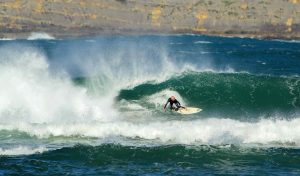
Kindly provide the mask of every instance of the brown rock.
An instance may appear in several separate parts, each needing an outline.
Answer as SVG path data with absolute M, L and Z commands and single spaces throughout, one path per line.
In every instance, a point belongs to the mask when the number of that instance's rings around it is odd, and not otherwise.
M 94 35 L 150 33 L 196 33 L 212 35 L 226 35 L 256 37 L 275 38 L 300 38 L 300 4 L 299 0 L 276 0 L 272 1 L 258 0 L 222 0 L 218 1 L 210 0 L 88 0 L 2 0 L 0 3 L 0 37 L 26 37 L 32 32 L 46 32 L 56 37 L 64 37 Z

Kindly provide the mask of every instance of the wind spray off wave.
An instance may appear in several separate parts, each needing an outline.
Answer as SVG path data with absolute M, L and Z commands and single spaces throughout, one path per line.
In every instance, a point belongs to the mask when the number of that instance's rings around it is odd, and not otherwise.
M 148 81 L 156 81 L 163 80 L 175 73 L 171 70 L 182 71 L 186 69 L 186 65 L 181 67 L 177 67 L 167 60 L 169 59 L 162 54 L 159 62 L 153 60 L 142 52 L 138 57 L 129 53 L 113 55 L 106 58 L 100 54 L 96 54 L 92 61 L 94 66 L 87 70 L 92 72 L 96 76 L 84 86 L 75 85 L 73 81 L 67 73 L 62 70 L 53 72 L 50 67 L 48 58 L 44 51 L 35 47 L 21 44 L 4 45 L 0 49 L 1 57 L 0 68 L 1 66 L 0 79 L 2 86 L 0 106 L 1 130 L 16 130 L 37 136 L 69 136 L 76 135 L 91 136 L 89 129 L 96 131 L 103 126 L 107 126 L 106 122 L 118 123 L 122 123 L 123 119 L 114 105 L 114 99 L 120 89 L 133 86 Z M 125 54 L 131 62 L 124 61 Z M 96 91 L 89 92 L 93 87 Z M 80 68 L 86 69 L 86 64 Z M 64 59 L 68 57 L 67 51 Z
M 99 100 L 88 95 L 86 88 L 78 87 L 74 86 L 71 80 L 68 76 L 60 74 L 53 75 L 49 70 L 49 66 L 47 62 L 46 57 L 43 52 L 35 48 L 21 45 L 13 45 L 0 48 L 1 57 L 0 68 L 0 79 L 2 91 L 0 92 L 1 96 L 0 105 L 0 116 L 2 124 L 13 124 L 16 129 L 18 129 L 18 123 L 29 123 L 64 124 L 85 122 L 87 117 L 91 120 L 110 120 L 113 116 L 114 111 L 111 109 L 111 114 L 107 114 L 100 107 L 107 109 L 111 107 L 111 101 L 105 100 Z

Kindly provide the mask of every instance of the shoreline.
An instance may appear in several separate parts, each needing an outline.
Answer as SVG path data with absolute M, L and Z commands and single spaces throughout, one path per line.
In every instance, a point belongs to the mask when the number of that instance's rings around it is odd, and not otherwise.
M 214 37 L 224 37 L 245 38 L 263 40 L 284 40 L 289 41 L 296 40 L 300 40 L 300 37 L 284 36 L 273 35 L 263 34 L 238 34 L 232 33 L 234 34 L 226 33 L 202 33 L 190 31 L 172 32 L 164 32 L 142 31 L 136 32 L 138 31 L 122 32 L 123 31 L 115 32 L 98 32 L 88 33 L 84 32 L 70 33 L 69 34 L 63 33 L 52 33 L 40 31 L 34 31 L 32 32 L 26 32 L 10 33 L 0 34 L 0 40 L 18 40 L 27 39 L 31 37 L 31 36 L 35 34 L 39 35 L 46 35 L 50 37 L 53 37 L 53 39 L 70 39 L 89 38 L 111 36 L 133 36 L 152 35 L 156 36 L 163 35 L 198 35 Z

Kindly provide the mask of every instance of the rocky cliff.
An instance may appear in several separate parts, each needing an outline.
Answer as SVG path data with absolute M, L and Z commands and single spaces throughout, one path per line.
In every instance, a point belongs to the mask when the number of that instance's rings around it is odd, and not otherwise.
M 57 37 L 116 34 L 117 33 L 125 34 L 148 33 L 196 33 L 214 35 L 226 35 L 271 38 L 300 38 L 300 0 L 1 0 L 0 5 L 0 37 L 4 38 L 9 37 L 26 37 L 32 32 L 45 32 Z

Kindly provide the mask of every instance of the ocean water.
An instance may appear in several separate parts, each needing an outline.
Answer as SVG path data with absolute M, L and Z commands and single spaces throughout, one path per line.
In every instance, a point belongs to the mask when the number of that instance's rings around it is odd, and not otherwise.
M 47 38 L 32 37 L 27 40 L 0 40 L 0 175 L 227 175 L 300 175 L 300 45 L 299 41 L 262 40 L 242 38 L 229 38 L 192 35 L 167 35 L 113 36 L 60 40 L 45 34 Z M 162 112 L 162 106 L 172 94 L 185 106 L 201 107 L 204 111 L 191 115 L 181 115 L 171 111 Z

